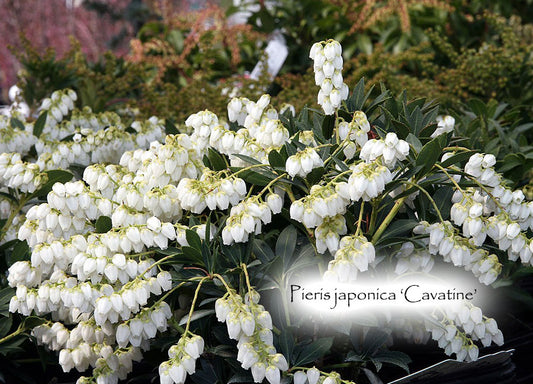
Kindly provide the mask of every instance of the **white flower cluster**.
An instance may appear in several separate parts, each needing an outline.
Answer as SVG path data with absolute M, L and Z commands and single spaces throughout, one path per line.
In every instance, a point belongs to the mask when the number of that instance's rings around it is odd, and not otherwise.
M 481 184 L 491 187 L 495 187 L 500 184 L 501 178 L 498 176 L 493 167 L 496 163 L 496 159 L 494 155 L 490 154 L 482 155 L 484 154 L 473 154 L 470 158 L 464 168 L 464 172 L 476 178 Z
M 419 272 L 429 273 L 432 269 L 435 263 L 433 255 L 428 252 L 427 249 L 415 249 L 415 248 L 412 242 L 406 242 L 401 245 L 399 250 L 395 255 L 397 262 L 395 269 L 395 273 L 399 275 L 409 272 Z
M 389 132 L 384 139 L 372 139 L 365 143 L 360 152 L 360 158 L 366 161 L 367 163 L 372 162 L 379 158 L 388 168 L 393 169 L 395 166 L 397 161 L 404 161 L 409 153 L 409 145 L 406 141 L 399 139 L 395 133 Z
M 310 50 L 310 57 L 314 62 L 315 80 L 315 84 L 321 87 L 318 96 L 318 102 L 322 107 L 326 115 L 332 115 L 336 109 L 340 107 L 342 101 L 347 99 L 349 92 L 348 86 L 343 82 L 342 71 L 343 66 L 342 49 L 341 45 L 337 41 L 329 39 L 328 41 L 315 43 Z
M 230 204 L 235 207 L 245 196 L 247 192 L 245 182 L 241 179 L 236 177 L 232 179 L 228 178 L 222 178 L 220 174 L 211 170 L 205 169 L 199 180 L 194 179 L 184 178 L 179 182 L 176 191 L 182 207 L 194 213 L 201 213 L 206 207 L 212 210 L 219 209 L 224 210 L 228 208 Z
M 273 208 L 277 210 L 279 206 L 279 200 L 270 204 L 260 200 L 260 196 L 254 196 L 240 202 L 239 204 L 231 208 L 229 217 L 227 218 L 225 226 L 222 231 L 223 244 L 229 245 L 235 242 L 246 242 L 252 233 L 258 234 L 261 232 L 262 224 L 267 224 L 271 222 Z
M 471 187 L 460 191 L 456 191 L 452 198 L 453 205 L 450 212 L 450 217 L 455 224 L 462 227 L 463 236 L 472 239 L 473 245 L 482 246 L 488 237 L 498 244 L 498 248 L 508 253 L 509 259 L 515 261 L 520 258 L 523 264 L 530 264 L 533 252 L 532 240 L 527 237 L 526 232 L 529 228 L 533 228 L 533 202 L 525 202 L 525 196 L 521 190 L 513 191 L 501 184 L 501 176 L 494 171 L 495 159 L 493 155 L 474 154 L 469 160 L 465 167 L 466 171 L 488 187 L 484 189 L 477 187 Z
M 296 153 L 296 154 L 288 157 L 286 161 L 286 170 L 288 174 L 292 177 L 299 176 L 304 177 L 311 172 L 314 168 L 318 168 L 324 165 L 323 161 L 315 149 L 310 147 L 308 147 Z
M 74 108 L 74 103 L 77 99 L 77 94 L 72 90 L 69 89 L 65 90 L 61 90 L 53 92 L 50 98 L 45 98 L 42 102 L 40 108 L 41 111 L 48 111 L 47 117 L 46 124 L 53 127 L 58 123 L 62 121 L 64 117 L 68 115 L 70 111 Z
M 338 193 L 344 198 L 354 201 L 358 201 L 362 199 L 364 201 L 369 201 L 378 196 L 385 188 L 386 184 L 392 180 L 393 175 L 387 167 L 374 161 L 369 163 L 361 162 L 351 166 L 352 172 L 347 182 L 342 182 L 338 183 L 337 188 Z
M 37 164 L 22 161 L 19 153 L 0 153 L 0 186 L 6 187 L 19 190 L 23 193 L 30 193 L 34 192 L 47 181 L 47 176 L 41 172 L 41 170 Z
M 25 124 L 23 129 L 17 127 L 13 127 L 11 123 L 13 116 L 8 116 L 0 115 L 0 153 L 10 153 L 27 154 L 32 146 L 36 143 L 37 139 L 32 133 L 25 129 Z
M 344 198 L 337 192 L 336 187 L 332 184 L 328 184 L 323 186 L 317 185 L 313 185 L 308 195 L 299 200 L 295 201 L 291 204 L 290 211 L 291 218 L 303 223 L 308 228 L 315 228 L 315 234 L 317 250 L 320 254 L 328 250 L 333 253 L 338 249 L 340 235 L 345 234 L 347 231 L 345 219 L 343 215 L 346 211 L 349 201 Z
M 328 270 L 323 276 L 325 280 L 329 281 L 348 282 L 356 279 L 358 271 L 363 272 L 368 270 L 368 265 L 375 260 L 375 250 L 373 244 L 367 240 L 364 236 L 353 235 L 343 237 L 340 241 L 339 248 L 335 253 L 334 259 L 329 262 L 328 266 Z
M 328 217 L 333 217 L 339 214 L 344 214 L 349 201 L 338 192 L 338 188 L 333 184 L 325 185 L 313 185 L 308 195 L 299 200 L 295 201 L 291 204 L 290 211 L 291 218 L 302 223 L 308 228 L 314 228 L 322 224 L 323 220 Z
M 436 118 L 437 126 L 436 130 L 432 133 L 431 138 L 434 138 L 446 133 L 453 132 L 455 125 L 455 120 L 452 116 L 448 115 L 444 115 L 446 116 L 437 116 Z
M 127 320 L 119 325 L 116 330 L 116 341 L 119 347 L 124 348 L 130 343 L 134 348 L 143 346 L 145 350 L 149 347 L 147 341 L 154 338 L 157 332 L 164 332 L 167 328 L 167 321 L 171 316 L 171 310 L 167 303 L 163 301 L 154 306 L 144 309 L 135 316 Z M 120 310 L 120 303 L 116 296 L 111 296 L 113 310 Z
M 93 377 L 91 378 L 81 376 L 76 382 L 76 384 L 93 384 L 95 380 L 99 384 L 118 384 L 119 380 L 123 380 L 127 378 L 128 373 L 132 371 L 133 362 L 138 362 L 142 360 L 142 355 L 139 348 L 129 347 L 129 348 L 113 350 L 111 346 L 105 345 L 99 352 L 99 357 L 94 363 Z
M 272 320 L 270 315 L 259 302 L 260 296 L 256 291 L 250 291 L 244 299 L 233 291 L 216 301 L 215 308 L 217 319 L 221 322 L 226 323 L 229 337 L 238 341 L 237 345 L 238 349 L 237 359 L 241 364 L 242 368 L 251 370 L 254 382 L 260 383 L 266 378 L 270 384 L 280 384 L 282 371 L 288 370 L 288 364 L 284 356 L 278 353 L 273 345 Z
M 354 114 L 351 122 L 347 122 L 340 118 L 337 127 L 340 140 L 348 140 L 343 150 L 344 153 L 347 159 L 352 159 L 354 156 L 358 148 L 362 148 L 368 141 L 368 133 L 370 130 L 370 126 L 366 114 L 361 111 L 356 111 Z
M 295 371 L 293 375 L 293 384 L 332 384 L 349 383 L 353 383 L 350 381 L 342 380 L 340 376 L 337 372 L 333 371 L 327 374 L 322 374 L 316 367 L 312 367 L 305 372 L 303 371 Z
M 450 222 L 436 223 L 432 224 L 422 221 L 418 226 L 413 229 L 414 234 L 429 234 L 429 239 L 427 239 L 429 252 L 433 255 L 440 254 L 445 262 L 451 263 L 455 266 L 460 266 L 471 272 L 484 284 L 489 285 L 493 283 L 500 274 L 502 267 L 496 255 L 490 254 L 482 248 L 477 247 L 466 239 L 457 234 L 456 230 Z
M 199 335 L 183 335 L 180 339 L 177 344 L 171 346 L 168 352 L 169 360 L 160 364 L 159 368 L 160 384 L 182 384 L 186 381 L 187 374 L 192 375 L 195 371 L 195 363 L 197 358 L 203 353 L 204 347 L 204 341 Z
M 464 302 L 459 305 L 447 308 L 445 314 L 441 320 L 436 322 L 430 321 L 426 321 L 426 328 L 431 334 L 432 339 L 437 341 L 439 346 L 448 355 L 455 353 L 457 361 L 470 361 L 477 360 L 479 352 L 478 346 L 473 341 L 480 341 L 485 348 L 493 343 L 499 345 L 503 345 L 503 335 L 494 319 L 483 316 L 481 309 L 466 302 Z

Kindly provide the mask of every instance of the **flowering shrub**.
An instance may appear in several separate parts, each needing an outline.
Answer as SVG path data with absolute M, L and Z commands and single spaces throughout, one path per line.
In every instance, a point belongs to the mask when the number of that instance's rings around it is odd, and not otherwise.
M 333 353 L 334 339 L 323 332 L 356 336 L 357 320 L 344 319 L 342 325 L 315 324 L 314 339 L 290 326 L 301 321 L 289 307 L 287 290 L 292 278 L 303 274 L 319 275 L 327 282 L 353 282 L 369 274 L 431 272 L 436 265 L 451 265 L 469 272 L 487 286 L 502 278 L 502 269 L 531 264 L 533 208 L 520 191 L 512 191 L 494 169 L 495 158 L 460 147 L 453 136 L 453 117 L 438 117 L 438 107 L 421 100 L 395 99 L 385 90 L 371 101 L 361 80 L 350 95 L 344 95 L 339 44 L 332 40 L 314 45 L 310 56 L 324 55 L 324 61 L 317 67 L 323 111 L 304 109 L 297 117 L 290 105 L 278 111 L 271 107 L 268 94 L 255 101 L 240 97 L 229 101 L 227 118 L 206 110 L 190 115 L 184 123 L 191 132 L 163 135 L 163 123 L 156 118 L 126 126 L 117 115 L 72 109 L 77 95 L 65 89 L 42 101 L 39 118 L 32 123 L 17 115 L 2 120 L 6 150 L 13 150 L 10 137 L 20 137 L 17 154 L 4 152 L 0 158 L 4 222 L 1 241 L 14 240 L 30 250 L 9 268 L 8 283 L 16 290 L 8 309 L 37 320 L 23 323 L 19 330 L 30 329 L 37 342 L 58 353 L 63 370 L 84 372 L 78 383 L 115 383 L 126 377 L 143 354 L 155 346 L 169 352 L 159 364 L 160 383 L 183 383 L 196 372 L 211 380 L 234 380 L 279 383 L 284 376 L 298 384 L 345 384 L 339 373 L 325 368 L 324 356 L 346 361 L 349 368 L 359 368 L 372 361 L 378 366 L 385 362 L 404 367 L 409 360 L 404 354 L 384 350 L 393 335 L 424 343 L 432 338 L 445 353 L 461 360 L 477 360 L 480 346 L 504 343 L 496 322 L 470 302 L 414 318 L 382 316 L 367 322 L 361 340 L 385 331 L 377 346 L 341 346 Z M 76 165 L 79 172 L 71 182 L 72 174 L 56 169 Z M 230 363 L 218 365 L 216 373 L 211 364 L 224 358 Z M 395 324 L 401 327 L 399 334 L 389 331 Z M 169 336 L 156 340 L 159 331 Z M 326 81 L 336 84 L 325 90 Z

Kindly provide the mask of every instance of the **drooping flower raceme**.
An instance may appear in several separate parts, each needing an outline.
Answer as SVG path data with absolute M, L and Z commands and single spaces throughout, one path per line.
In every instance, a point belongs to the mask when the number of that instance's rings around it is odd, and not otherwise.
M 310 50 L 310 57 L 314 62 L 315 80 L 315 84 L 321 87 L 318 96 L 318 102 L 322 107 L 326 115 L 332 115 L 336 109 L 340 107 L 342 101 L 347 99 L 349 91 L 348 86 L 343 82 L 342 71 L 343 66 L 342 49 L 341 45 L 336 40 L 329 40 L 325 42 L 315 43 Z
M 286 162 L 286 169 L 288 174 L 292 177 L 299 176 L 304 177 L 308 174 L 315 168 L 323 166 L 323 161 L 318 154 L 313 148 L 309 147 L 289 157 Z
M 361 149 L 360 158 L 368 162 L 374 161 L 378 158 L 381 158 L 384 164 L 392 170 L 395 166 L 397 161 L 404 161 L 409 153 L 409 145 L 406 141 L 399 139 L 395 133 L 389 132 L 384 139 L 372 139 L 365 143 Z

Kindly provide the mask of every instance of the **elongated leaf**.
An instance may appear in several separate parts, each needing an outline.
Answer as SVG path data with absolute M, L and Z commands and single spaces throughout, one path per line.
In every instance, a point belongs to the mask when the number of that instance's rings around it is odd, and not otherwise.
M 169 119 L 171 118 L 165 120 L 165 132 L 167 135 L 174 134 L 172 135 L 178 134 L 180 133 L 178 129 L 176 127 L 173 120 L 173 119 Z
M 204 310 L 198 310 L 194 311 L 191 317 L 191 322 L 210 315 L 215 313 L 216 312 L 212 309 L 208 309 Z M 179 324 L 180 326 L 186 324 L 188 319 L 188 314 L 180 319 Z
M 261 164 L 261 162 L 249 156 L 244 155 L 235 153 L 230 156 L 234 156 L 250 164 L 250 165 L 254 165 Z
M 211 164 L 212 168 L 212 170 L 217 171 L 223 170 L 227 168 L 227 164 L 223 155 L 222 155 L 217 151 L 212 148 L 208 148 L 208 158 Z
M 285 228 L 280 234 L 278 239 L 276 243 L 276 256 L 281 257 L 286 270 L 293 256 L 296 245 L 297 235 L 297 231 L 295 227 L 291 225 Z
M 0 196 L 2 196 L 9 200 L 10 200 L 16 204 L 18 203 L 18 201 L 15 197 L 8 193 L 4 192 L 0 192 Z
M 15 118 L 11 118 L 10 120 L 10 124 L 12 128 L 17 128 L 23 131 L 25 130 L 25 126 L 24 125 L 19 119 Z
M 293 354 L 295 343 L 294 337 L 288 328 L 284 328 L 281 333 L 278 340 L 281 352 L 285 357 L 291 366 L 294 362 L 292 361 L 293 357 Z
M 371 358 L 376 362 L 392 364 L 399 367 L 403 369 L 409 374 L 409 369 L 408 365 L 411 361 L 410 357 L 406 354 L 402 352 L 398 351 L 380 351 Z
M 445 168 L 449 167 L 450 165 L 454 165 L 463 161 L 470 158 L 470 157 L 477 152 L 473 151 L 464 151 L 466 152 L 462 152 L 452 155 L 452 156 L 441 163 L 441 166 Z
M 436 162 L 441 156 L 442 148 L 439 142 L 439 138 L 437 137 L 424 145 L 418 156 L 416 161 L 416 165 L 422 167 L 418 174 L 423 175 L 428 173 Z
M 9 317 L 5 319 L 2 319 L 2 321 L 0 321 L 0 338 L 1 338 L 8 334 L 8 333 L 11 328 L 12 322 L 12 318 Z
M 397 237 L 400 235 L 408 235 L 412 230 L 415 227 L 420 223 L 416 220 L 406 219 L 400 219 L 393 222 L 386 230 L 383 234 L 383 236 L 379 239 L 378 243 L 381 243 L 387 239 L 393 237 Z
M 253 248 L 252 252 L 263 264 L 267 264 L 275 257 L 274 253 L 268 244 L 262 240 L 258 239 L 254 239 L 253 242 Z
M 48 111 L 42 112 L 34 124 L 33 129 L 33 135 L 37 137 L 37 139 L 41 135 L 47 120 Z
M 294 365 L 299 366 L 311 363 L 325 355 L 330 349 L 333 343 L 333 337 L 328 337 L 319 339 L 307 345 L 299 345 L 294 349 L 295 357 L 295 361 Z
M 271 150 L 268 155 L 269 163 L 273 168 L 285 168 L 285 164 L 286 162 L 283 158 L 283 157 L 279 152 L 275 150 Z
M 195 231 L 187 229 L 186 232 L 186 238 L 189 245 L 191 247 L 199 251 L 201 251 L 201 244 L 202 242 L 199 236 Z
M 20 241 L 16 243 L 11 254 L 9 258 L 9 264 L 11 265 L 18 261 L 20 261 L 29 260 L 30 256 L 30 250 L 28 245 L 26 241 L 24 240 L 25 241 Z

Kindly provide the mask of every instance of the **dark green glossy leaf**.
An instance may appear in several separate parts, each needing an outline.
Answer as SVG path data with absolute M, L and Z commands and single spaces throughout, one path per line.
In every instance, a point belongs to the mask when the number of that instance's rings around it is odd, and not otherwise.
M 33 135 L 37 137 L 37 139 L 41 135 L 47 120 L 48 111 L 44 111 L 46 112 L 41 113 L 34 124 L 33 129 Z
M 295 359 L 294 365 L 299 366 L 311 363 L 328 353 L 333 343 L 333 337 L 328 337 L 326 338 L 321 338 L 309 344 L 305 345 L 300 345 L 296 346 L 294 350 L 295 355 Z
M 112 227 L 112 221 L 110 217 L 106 216 L 101 216 L 96 220 L 95 224 L 95 228 L 97 233 L 107 233 Z

